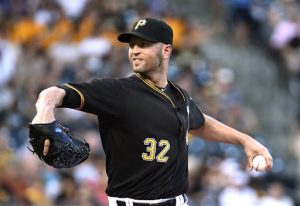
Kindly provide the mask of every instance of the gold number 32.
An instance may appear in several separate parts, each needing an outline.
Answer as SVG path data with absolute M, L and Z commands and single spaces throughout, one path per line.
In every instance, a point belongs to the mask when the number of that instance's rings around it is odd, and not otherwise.
M 144 141 L 144 145 L 148 147 L 146 147 L 146 152 L 148 153 L 142 153 L 142 156 L 143 160 L 148 161 L 152 161 L 155 159 L 159 162 L 165 163 L 167 162 L 169 158 L 166 154 L 169 150 L 170 148 L 170 144 L 168 140 L 161 140 L 158 142 L 158 146 L 163 148 L 160 153 L 156 156 L 157 142 L 154 138 L 146 138 Z

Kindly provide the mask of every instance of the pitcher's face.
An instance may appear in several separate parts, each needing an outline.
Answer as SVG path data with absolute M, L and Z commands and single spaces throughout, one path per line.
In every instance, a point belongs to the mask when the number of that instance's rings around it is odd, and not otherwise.
M 156 70 L 160 70 L 161 65 L 162 67 L 163 55 L 163 44 L 161 43 L 155 43 L 151 42 L 138 38 L 132 37 L 129 43 L 129 48 L 128 55 L 131 66 L 133 71 L 137 73 L 143 73 L 152 72 Z

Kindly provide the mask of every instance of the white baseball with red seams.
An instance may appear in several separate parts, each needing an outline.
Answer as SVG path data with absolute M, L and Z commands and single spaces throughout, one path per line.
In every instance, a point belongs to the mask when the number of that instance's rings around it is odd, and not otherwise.
M 266 169 L 266 164 L 267 166 L 265 158 L 261 155 L 258 155 L 254 157 L 253 160 L 253 169 L 255 169 L 257 171 L 265 171 Z

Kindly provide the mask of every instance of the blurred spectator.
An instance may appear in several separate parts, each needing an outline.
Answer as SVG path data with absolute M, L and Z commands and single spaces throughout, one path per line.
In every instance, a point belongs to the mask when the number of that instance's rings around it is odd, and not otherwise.
M 109 53 L 111 49 L 111 44 L 108 39 L 107 39 L 101 35 L 101 33 L 102 29 L 100 24 L 94 27 L 91 35 L 83 39 L 79 44 L 78 50 L 80 55 L 84 62 L 84 67 L 90 71 L 92 73 L 94 73 L 101 69 L 101 67 L 103 63 L 103 57 L 109 54 Z
M 33 17 L 34 13 L 26 13 L 22 18 L 13 25 L 12 30 L 10 37 L 13 42 L 23 45 L 26 44 L 35 44 L 39 39 L 43 33 L 45 29 L 46 28 L 41 25 L 37 23 L 36 23 Z
M 70 19 L 75 19 L 79 18 L 84 9 L 87 4 L 89 0 L 72 0 L 71 2 L 67 0 L 56 0 L 56 2 L 60 5 L 67 17 L 72 18 Z
M 63 172 L 65 173 L 61 173 L 61 180 L 60 178 L 61 186 L 60 192 L 58 195 L 55 201 L 55 204 L 60 205 L 78 205 L 80 200 L 80 196 L 78 194 L 79 191 L 77 190 L 78 186 L 73 177 L 72 174 L 71 174 L 67 172 Z
M 219 197 L 220 205 L 221 206 L 237 206 L 241 204 L 241 203 L 246 206 L 256 206 L 258 203 L 258 199 L 255 190 L 247 185 L 249 180 L 249 176 L 245 172 L 237 170 L 230 174 L 229 179 L 229 186 L 226 187 L 220 194 L 220 199 Z
M 59 10 L 58 6 L 55 1 L 47 0 L 43 1 L 40 1 L 38 6 L 35 11 L 34 16 L 34 21 L 38 24 L 46 27 L 52 25 L 59 17 Z
M 253 1 L 251 0 L 225 0 L 225 3 L 227 6 L 228 11 L 227 12 L 229 27 L 230 31 L 233 31 L 233 36 L 232 34 L 233 40 L 237 43 L 242 43 L 240 44 L 246 43 L 250 40 L 254 40 L 254 38 L 256 35 L 258 24 L 252 15 L 252 7 Z
M 218 98 L 219 106 L 214 109 L 219 109 L 215 114 L 218 119 L 222 119 L 223 122 L 229 125 L 235 125 L 238 129 L 247 133 L 253 134 L 256 132 L 258 123 L 254 113 L 249 109 L 244 104 L 242 95 L 235 88 L 235 76 L 233 71 L 229 68 L 218 68 L 215 73 L 215 94 Z
M 78 63 L 79 53 L 78 48 L 76 43 L 72 41 L 72 33 L 70 32 L 65 32 L 58 41 L 52 44 L 48 50 L 49 54 L 48 54 L 51 59 L 51 61 L 53 61 L 56 63 L 64 65 L 70 64 L 74 64 Z
M 6 24 L 3 19 L 3 22 L 0 22 L 0 73 L 1 71 L 0 80 L 0 86 L 3 86 L 9 82 L 12 78 L 15 73 L 16 68 L 18 61 L 19 56 L 20 58 L 20 49 L 18 44 L 16 44 L 12 43 L 9 39 L 9 35 L 8 30 L 9 29 L 8 24 Z
M 40 40 L 40 47 L 44 50 L 46 50 L 54 43 L 61 40 L 66 34 L 71 33 L 74 31 L 74 26 L 72 20 L 68 19 L 63 11 L 59 8 L 57 8 L 57 14 L 51 23 L 52 24 L 47 25 L 45 32 L 41 34 L 43 34 L 41 39 Z
M 293 200 L 288 196 L 285 194 L 285 190 L 284 186 L 280 183 L 278 182 L 274 182 L 269 185 L 267 192 L 267 194 L 263 196 L 260 200 L 259 206 L 294 206 Z

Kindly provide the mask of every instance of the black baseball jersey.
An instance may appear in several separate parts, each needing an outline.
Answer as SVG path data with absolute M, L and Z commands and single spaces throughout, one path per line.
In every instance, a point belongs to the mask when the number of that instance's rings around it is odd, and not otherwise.
M 106 170 L 108 177 L 108 184 L 106 192 L 109 196 L 148 200 L 173 197 L 187 192 L 188 188 L 188 143 L 187 134 L 188 129 L 193 129 L 201 127 L 204 122 L 203 114 L 197 106 L 184 90 L 169 81 L 167 91 L 163 92 L 151 83 L 144 80 L 139 74 L 135 74 L 129 77 L 120 79 L 105 78 L 101 79 L 94 79 L 89 82 L 77 83 L 69 83 L 59 87 L 64 88 L 66 92 L 63 102 L 62 107 L 75 108 L 82 111 L 94 114 L 98 116 L 100 134 L 104 150 L 106 154 Z

